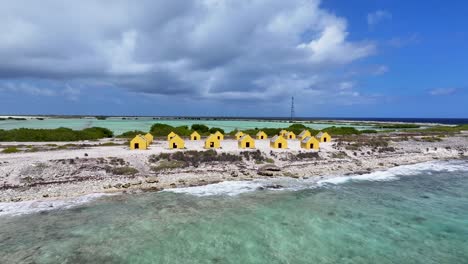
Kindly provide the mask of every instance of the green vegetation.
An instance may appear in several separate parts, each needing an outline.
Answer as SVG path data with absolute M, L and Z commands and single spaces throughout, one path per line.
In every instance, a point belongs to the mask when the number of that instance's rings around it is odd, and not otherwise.
M 376 128 L 385 129 L 413 129 L 420 128 L 420 125 L 414 124 L 380 124 L 375 126 Z
M 425 132 L 444 133 L 457 133 L 464 130 L 468 130 L 468 124 L 462 124 L 464 125 L 450 126 L 436 126 L 430 127 L 423 129 L 417 131 L 420 131 Z
M 379 132 L 375 130 L 365 129 L 367 130 L 360 130 L 359 133 L 362 134 L 374 134 Z
M 162 153 L 158 155 L 153 155 L 149 157 L 149 162 L 153 163 L 157 163 L 163 161 L 174 161 L 183 162 L 185 166 L 192 166 L 197 167 L 200 163 L 217 162 L 237 162 L 242 160 L 242 156 L 226 153 L 218 153 L 214 150 L 200 151 L 189 150 L 191 151 L 183 151 L 172 153 Z
M 260 150 L 255 150 L 257 151 L 244 151 L 240 152 L 240 155 L 244 157 L 245 160 L 253 160 L 256 164 L 260 164 L 266 162 L 267 158 L 264 156 Z
M 105 116 L 96 116 L 96 119 L 99 120 L 105 120 L 108 118 Z
M 173 169 L 186 167 L 185 166 L 187 165 L 186 162 L 182 161 L 178 161 L 174 160 L 169 161 L 163 160 L 162 162 L 161 160 L 157 166 L 152 166 L 151 169 L 152 171 L 156 172 Z
M 138 170 L 132 167 L 128 166 L 124 166 L 122 167 L 115 167 L 110 169 L 110 172 L 115 175 L 134 175 L 139 172 L 138 171 Z
M 9 141 L 26 142 L 30 141 L 34 142 L 51 141 L 68 141 L 91 140 L 95 140 L 103 138 L 108 138 L 113 136 L 113 132 L 106 128 L 94 127 L 81 130 L 73 130 L 68 128 L 46 129 L 30 129 L 24 128 L 8 130 L 0 130 L 0 141 Z
M 0 118 L 0 121 L 10 120 L 19 121 L 23 121 L 28 119 L 25 118 L 21 118 L 9 117 L 7 118 Z
M 133 138 L 138 135 L 141 134 L 139 135 L 144 135 L 147 133 L 142 131 L 136 130 L 132 130 L 134 131 L 129 131 L 125 132 L 120 135 L 116 136 L 118 138 Z
M 7 148 L 2 150 L 2 153 L 6 153 L 7 154 L 12 153 L 16 153 L 21 151 L 18 148 L 14 147 L 9 147 Z
M 362 132 L 358 130 L 353 127 L 337 127 L 333 126 L 324 129 L 322 130 L 327 132 L 331 135 L 358 135 L 362 133 Z
M 186 137 L 190 135 L 193 131 L 197 131 L 198 132 L 202 135 L 208 135 L 217 131 L 219 131 L 224 134 L 225 133 L 223 129 L 214 127 L 210 128 L 204 125 L 196 124 L 192 125 L 191 129 L 187 126 L 182 126 L 174 127 L 170 125 L 160 123 L 156 123 L 151 127 L 150 132 L 153 136 L 159 137 L 163 137 L 167 136 L 170 132 L 174 132 L 180 136 L 184 136 Z
M 442 141 L 442 138 L 438 137 L 423 137 L 419 140 L 426 142 L 438 142 Z
M 106 142 L 98 145 L 101 146 L 117 146 L 122 145 L 114 142 Z

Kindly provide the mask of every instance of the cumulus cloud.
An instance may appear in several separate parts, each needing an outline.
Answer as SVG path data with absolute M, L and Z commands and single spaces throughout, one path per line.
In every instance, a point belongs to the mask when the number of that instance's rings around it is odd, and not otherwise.
M 322 84 L 332 82 L 328 78 L 342 66 L 372 55 L 375 51 L 375 44 L 366 41 L 354 42 L 349 40 L 346 20 L 322 8 L 319 0 L 189 0 L 143 0 L 136 3 L 130 0 L 104 1 L 84 0 L 65 3 L 57 0 L 32 1 L 19 0 L 2 2 L 0 12 L 0 79 L 5 80 L 28 78 L 53 81 L 63 86 L 63 93 L 75 100 L 79 95 L 76 89 L 68 87 L 66 82 L 99 83 L 143 93 L 165 95 L 180 94 L 202 99 L 236 99 L 248 97 L 260 100 L 279 98 L 292 92 L 320 93 L 323 89 L 340 89 L 339 82 L 325 88 Z M 390 14 L 379 11 L 368 18 L 373 25 Z
M 377 11 L 370 13 L 367 15 L 367 19 L 368 25 L 372 27 L 385 20 L 389 20 L 392 19 L 392 15 L 390 12 L 383 10 L 377 10 Z

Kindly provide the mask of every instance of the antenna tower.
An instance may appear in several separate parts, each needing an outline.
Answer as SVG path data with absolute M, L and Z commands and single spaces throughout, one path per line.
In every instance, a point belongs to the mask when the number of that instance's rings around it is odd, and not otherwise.
M 294 103 L 294 97 L 291 97 L 291 109 L 290 118 L 290 122 L 292 122 L 294 118 L 295 114 Z

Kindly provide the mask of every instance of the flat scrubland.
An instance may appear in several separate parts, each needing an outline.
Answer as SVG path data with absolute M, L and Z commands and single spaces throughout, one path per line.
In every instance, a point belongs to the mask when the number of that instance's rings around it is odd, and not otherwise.
M 289 148 L 278 150 L 269 148 L 269 140 L 256 140 L 256 150 L 242 150 L 237 147 L 237 141 L 229 137 L 221 143 L 222 148 L 217 150 L 203 150 L 203 141 L 186 141 L 186 149 L 180 150 L 168 149 L 167 141 L 157 138 L 148 150 L 129 151 L 127 138 L 105 138 L 91 141 L 29 142 L 0 142 L 0 202 L 11 202 L 42 199 L 58 199 L 83 195 L 92 193 L 156 191 L 166 188 L 186 187 L 233 180 L 247 180 L 276 177 L 306 178 L 317 181 L 327 177 L 361 174 L 396 166 L 440 159 L 462 159 L 468 156 L 468 135 L 460 132 L 424 132 L 393 132 L 334 136 L 331 143 L 321 143 L 321 151 L 305 150 L 300 148 L 299 140 L 288 140 Z

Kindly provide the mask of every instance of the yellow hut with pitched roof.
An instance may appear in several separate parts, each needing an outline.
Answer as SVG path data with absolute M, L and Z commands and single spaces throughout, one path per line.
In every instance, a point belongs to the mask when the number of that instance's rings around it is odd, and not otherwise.
M 267 139 L 268 137 L 268 136 L 264 131 L 260 131 L 256 134 L 256 138 L 261 140 L 262 139 Z
M 142 150 L 146 150 L 148 147 L 148 143 L 144 136 L 140 135 L 136 135 L 130 142 L 130 149 L 133 150 L 138 149 Z
M 180 136 L 176 135 L 175 136 L 171 138 L 168 142 L 169 144 L 169 148 L 172 149 L 181 149 L 185 148 L 185 143 L 183 139 Z
M 288 143 L 286 139 L 280 135 L 277 135 L 270 139 L 270 146 L 271 148 L 280 149 L 287 149 L 288 147 Z
M 331 142 L 331 136 L 326 132 L 320 132 L 315 136 L 318 141 L 319 139 L 319 142 Z
M 168 141 L 172 138 L 177 135 L 177 134 L 171 131 L 167 136 L 167 139 Z
M 192 132 L 190 136 L 190 140 L 195 141 L 195 140 L 199 140 L 201 139 L 201 135 L 196 131 Z
M 216 131 L 214 134 L 218 139 L 219 140 L 224 140 L 224 136 L 220 131 Z
M 216 135 L 215 134 L 211 134 L 205 141 L 204 147 L 206 148 L 204 149 L 216 149 L 220 148 L 220 141 Z
M 150 144 L 153 142 L 154 138 L 152 134 L 150 133 L 148 133 L 144 135 L 144 137 L 147 141 L 149 145 Z
M 242 139 L 241 138 L 245 135 L 244 134 L 242 131 L 238 131 L 235 135 L 236 140 Z
M 285 135 L 286 140 L 287 139 L 296 139 L 296 134 L 294 132 L 290 131 Z
M 281 137 L 286 137 L 286 134 L 289 132 L 286 130 L 281 130 L 279 133 L 279 135 L 283 136 Z
M 319 150 L 319 141 L 314 137 L 311 136 L 307 137 L 302 140 L 301 141 L 301 145 L 300 143 L 301 148 L 306 149 L 310 149 Z
M 302 140 L 306 138 L 307 137 L 311 137 L 312 135 L 310 131 L 308 130 L 303 130 L 298 136 L 299 139 Z
M 243 136 L 238 140 L 238 147 L 242 149 L 255 149 L 255 142 L 253 138 L 249 135 L 247 134 Z

